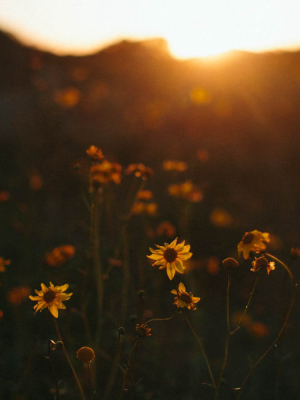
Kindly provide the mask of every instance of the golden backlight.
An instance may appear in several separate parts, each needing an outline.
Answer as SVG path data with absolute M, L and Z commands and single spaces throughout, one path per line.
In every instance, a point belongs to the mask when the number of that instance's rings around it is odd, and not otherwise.
M 297 47 L 300 42 L 300 27 L 296 17 L 299 6 L 298 0 L 171 0 L 112 0 L 105 2 L 98 0 L 45 0 L 41 1 L 31 0 L 22 1 L 16 0 L 8 0 L 1 5 L 0 16 L 0 28 L 7 30 L 28 43 L 61 54 L 85 54 L 93 52 L 113 42 L 124 38 L 137 40 L 156 37 L 163 37 L 169 42 L 171 52 L 177 57 L 184 58 L 212 55 L 234 49 L 257 51 L 276 48 Z

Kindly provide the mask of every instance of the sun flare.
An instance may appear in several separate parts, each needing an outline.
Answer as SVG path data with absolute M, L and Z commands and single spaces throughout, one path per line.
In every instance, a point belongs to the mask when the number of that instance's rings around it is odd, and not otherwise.
M 261 51 L 267 49 L 300 47 L 300 26 L 294 16 L 298 14 L 298 2 L 294 0 L 232 0 L 226 1 L 216 0 L 205 1 L 186 0 L 183 4 L 182 0 L 153 0 L 149 3 L 138 0 L 129 0 L 125 2 L 113 0 L 104 4 L 98 0 L 80 0 L 73 2 L 57 0 L 44 0 L 44 2 L 11 0 L 2 5 L 0 15 L 0 27 L 15 34 L 29 44 L 62 54 L 88 54 L 121 39 L 138 40 L 156 37 L 166 38 L 173 55 L 180 58 L 199 57 L 213 55 L 231 50 Z

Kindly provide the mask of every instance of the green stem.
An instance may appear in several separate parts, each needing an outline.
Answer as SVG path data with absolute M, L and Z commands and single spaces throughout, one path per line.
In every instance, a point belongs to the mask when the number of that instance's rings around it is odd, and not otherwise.
M 97 291 L 97 306 L 98 304 L 97 327 L 95 341 L 95 348 L 98 349 L 100 340 L 101 329 L 103 310 L 103 280 L 102 265 L 99 252 L 99 207 L 97 203 L 96 196 L 97 195 L 94 191 L 92 194 L 91 207 L 91 214 L 90 212 L 91 220 L 90 232 L 91 252 L 91 256 L 93 261 L 95 272 L 96 283 Z
M 242 320 L 243 320 L 247 312 L 251 301 L 259 278 L 259 274 L 258 273 L 255 281 L 250 295 L 246 306 L 242 315 L 239 321 L 238 325 L 234 330 L 230 332 L 231 335 L 235 334 L 240 328 Z
M 124 372 L 123 380 L 121 398 L 122 400 L 126 391 L 125 385 L 126 386 L 128 372 L 130 372 L 133 389 L 134 391 L 134 384 L 132 375 L 131 370 L 131 366 L 133 358 L 134 353 L 138 342 L 139 337 L 137 336 L 134 342 L 132 350 L 130 356 L 129 360 L 126 366 L 126 370 Z
M 196 333 L 189 320 L 185 313 L 182 313 L 185 319 L 195 338 L 200 348 L 202 354 L 204 358 L 210 375 L 212 383 L 215 389 L 217 389 L 217 388 L 211 369 L 210 364 L 206 355 L 204 348 L 200 339 Z
M 173 319 L 176 314 L 178 313 L 179 309 L 177 308 L 175 312 L 171 317 L 163 318 L 157 318 L 146 321 L 144 324 L 147 325 L 151 322 L 158 321 L 167 321 Z
M 217 386 L 215 399 L 217 400 L 218 398 L 221 383 L 225 369 L 227 364 L 229 348 L 230 336 L 231 336 L 230 325 L 230 301 L 229 303 L 230 298 L 230 294 L 231 276 L 231 271 L 228 270 L 227 293 L 226 291 L 226 309 L 227 329 L 227 334 L 225 344 L 224 358 L 219 378 Z
M 74 369 L 71 361 L 68 355 L 63 342 L 62 337 L 59 330 L 57 323 L 55 318 L 54 317 L 54 321 L 57 334 L 59 339 L 63 344 L 63 351 L 71 369 L 75 378 L 76 382 L 81 394 L 82 399 L 85 400 L 86 400 L 85 397 L 83 390 L 77 375 Z
M 93 392 L 93 399 L 96 400 L 96 391 L 94 383 L 92 371 L 91 369 L 90 362 L 86 363 L 88 364 L 88 367 L 90 375 L 91 381 Z
M 51 340 L 49 340 L 48 345 L 48 358 L 51 365 L 52 370 L 55 381 L 56 389 L 56 399 L 59 400 L 59 392 L 58 383 L 58 379 L 54 365 L 53 361 L 51 357 L 51 349 L 52 351 L 51 344 L 55 343 Z
M 292 296 L 288 310 L 281 328 L 276 338 L 265 352 L 257 361 L 252 367 L 242 383 L 241 387 L 239 388 L 239 392 L 237 398 L 237 400 L 239 400 L 242 391 L 250 376 L 254 370 L 258 365 L 272 349 L 277 343 L 282 335 L 283 333 L 294 305 L 296 293 L 296 284 L 292 273 L 287 265 L 279 259 L 272 255 L 268 253 L 264 253 L 267 257 L 271 258 L 278 263 L 285 269 L 288 274 L 291 281 L 293 290 L 292 291 Z
M 115 380 L 118 369 L 118 363 L 121 353 L 121 336 L 119 333 L 118 339 L 118 343 L 116 352 L 114 358 L 113 363 L 108 380 L 105 390 L 103 398 L 103 400 L 107 400 L 109 397 Z

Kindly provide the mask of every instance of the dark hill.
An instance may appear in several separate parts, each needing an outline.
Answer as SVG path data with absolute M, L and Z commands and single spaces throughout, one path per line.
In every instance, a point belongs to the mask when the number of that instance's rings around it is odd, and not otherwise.
M 300 124 L 300 52 L 283 52 L 255 54 L 244 52 L 232 52 L 216 60 L 195 59 L 182 61 L 173 58 L 168 52 L 166 43 L 161 39 L 142 42 L 123 41 L 90 56 L 80 57 L 62 57 L 24 46 L 3 32 L 0 35 L 0 135 L 1 144 L 2 188 L 17 191 L 22 187 L 24 179 L 34 169 L 44 176 L 49 192 L 58 190 L 57 179 L 68 180 L 72 163 L 83 156 L 85 148 L 92 144 L 102 147 L 105 153 L 122 163 L 141 162 L 158 166 L 164 158 L 195 159 L 196 149 L 204 148 L 210 156 L 209 166 L 203 176 L 209 181 L 221 203 L 235 207 L 235 202 L 243 202 L 252 219 L 261 217 L 261 212 L 272 202 L 272 207 L 264 217 L 264 224 L 286 223 L 290 224 L 299 216 Z M 204 178 L 197 175 L 195 180 Z M 251 203 L 255 210 L 251 212 Z

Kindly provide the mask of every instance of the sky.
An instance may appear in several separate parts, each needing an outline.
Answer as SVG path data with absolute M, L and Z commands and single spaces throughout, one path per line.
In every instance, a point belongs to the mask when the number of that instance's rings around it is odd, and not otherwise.
M 159 37 L 165 38 L 168 42 L 171 53 L 178 58 L 199 57 L 216 54 L 231 50 L 261 51 L 279 49 L 300 49 L 300 25 L 298 19 L 300 8 L 300 0 L 122 0 L 0 0 L 0 29 L 12 34 L 25 43 L 60 54 L 89 54 L 122 39 L 137 40 Z

